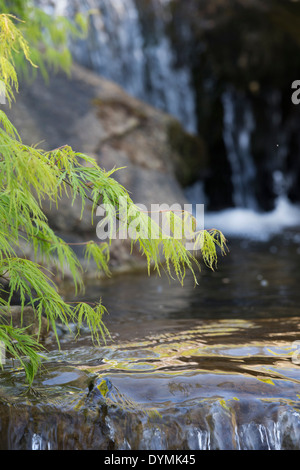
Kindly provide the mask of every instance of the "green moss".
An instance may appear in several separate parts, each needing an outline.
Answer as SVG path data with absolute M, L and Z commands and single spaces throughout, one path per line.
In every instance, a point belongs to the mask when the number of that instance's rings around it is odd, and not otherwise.
M 167 127 L 167 134 L 169 143 L 171 148 L 174 152 L 175 167 L 175 171 L 177 179 L 182 186 L 185 187 L 192 184 L 199 179 L 204 172 L 207 166 L 207 162 L 204 142 L 202 141 L 201 137 L 192 135 L 192 134 L 185 132 L 180 123 L 173 119 Z

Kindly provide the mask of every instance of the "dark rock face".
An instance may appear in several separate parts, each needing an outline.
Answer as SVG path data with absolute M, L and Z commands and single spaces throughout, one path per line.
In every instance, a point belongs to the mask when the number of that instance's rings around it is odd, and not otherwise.
M 299 50 L 299 28 L 300 8 L 298 3 L 286 1 L 249 2 L 244 0 L 224 1 L 212 4 L 194 0 L 183 2 L 175 0 L 171 3 L 173 18 L 170 23 L 169 30 L 178 58 L 178 65 L 189 64 L 192 70 L 197 103 L 198 130 L 204 138 L 208 151 L 211 173 L 206 180 L 206 189 L 212 209 L 234 204 L 234 169 L 230 162 L 229 151 L 224 134 L 226 115 L 224 107 L 224 96 L 230 89 L 232 106 L 239 109 L 234 115 L 231 130 L 233 140 L 241 138 L 243 129 L 238 129 L 239 124 L 245 119 L 245 113 L 250 110 L 253 122 L 252 128 L 248 130 L 249 150 L 255 172 L 251 182 L 255 199 L 259 209 L 268 210 L 272 208 L 278 192 L 274 178 L 279 171 L 283 176 L 286 193 L 292 201 L 300 201 L 299 182 L 300 172 L 299 141 L 300 107 L 293 104 L 291 100 L 292 92 L 291 86 L 293 81 L 299 78 L 300 55 Z M 248 170 L 242 167 L 245 162 L 241 149 L 236 148 L 236 157 L 239 162 L 239 174 L 243 175 Z M 247 205 L 247 201 L 243 200 L 240 205 Z

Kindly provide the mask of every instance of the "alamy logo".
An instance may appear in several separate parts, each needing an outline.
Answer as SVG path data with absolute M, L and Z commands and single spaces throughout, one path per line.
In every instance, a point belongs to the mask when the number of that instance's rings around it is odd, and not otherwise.
M 204 204 L 196 204 L 195 213 L 195 217 L 193 214 L 193 204 L 184 204 L 183 207 L 179 204 L 151 204 L 150 212 L 144 204 L 135 204 L 129 207 L 127 198 L 119 198 L 118 211 L 112 204 L 102 204 L 97 207 L 96 215 L 102 217 L 96 228 L 97 237 L 101 240 L 112 239 L 130 239 L 135 240 L 139 238 L 148 239 L 158 239 L 171 237 L 183 240 L 187 249 L 192 250 L 196 249 L 194 242 L 196 234 L 196 230 L 200 230 L 204 228 Z
M 295 90 L 292 94 L 291 99 L 293 104 L 297 105 L 300 104 L 300 80 L 297 80 L 293 81 L 291 88 Z

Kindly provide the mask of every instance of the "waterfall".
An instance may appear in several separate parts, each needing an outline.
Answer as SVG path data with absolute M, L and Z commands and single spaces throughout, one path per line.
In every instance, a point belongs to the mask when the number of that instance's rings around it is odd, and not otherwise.
M 88 39 L 72 42 L 70 46 L 73 56 L 79 63 L 97 72 L 104 77 L 117 83 L 133 96 L 146 102 L 176 117 L 188 132 L 196 133 L 196 117 L 194 92 L 191 85 L 191 79 L 188 67 L 176 67 L 176 55 L 166 32 L 166 26 L 170 18 L 168 11 L 168 0 L 151 0 L 151 12 L 155 19 L 146 19 L 151 22 L 151 35 L 147 35 L 143 27 L 138 8 L 138 0 L 73 0 L 54 0 L 51 8 L 46 0 L 46 7 L 49 12 L 63 14 L 71 18 L 78 10 L 85 13 L 92 9 Z
M 78 11 L 85 13 L 92 9 L 89 32 L 87 39 L 71 41 L 70 48 L 76 61 L 106 78 L 119 84 L 131 95 L 175 116 L 187 131 L 197 134 L 197 114 L 196 105 L 210 108 L 211 104 L 207 96 L 202 96 L 203 102 L 199 102 L 197 85 L 192 84 L 192 66 L 187 56 L 177 65 L 178 54 L 170 39 L 167 28 L 176 24 L 176 15 L 172 16 L 170 0 L 36 0 L 48 13 L 64 15 L 72 19 Z M 300 209 L 289 202 L 288 195 L 289 189 L 297 186 L 297 174 L 292 174 L 295 165 L 288 169 L 287 162 L 292 131 L 295 133 L 295 124 L 282 124 L 281 92 L 277 89 L 264 90 L 260 97 L 260 109 L 245 91 L 238 91 L 231 82 L 222 93 L 215 89 L 223 108 L 222 134 L 218 143 L 219 149 L 224 144 L 231 171 L 233 192 L 232 197 L 235 208 L 216 213 L 206 213 L 206 225 L 216 226 L 226 231 L 228 235 L 250 236 L 255 238 L 268 237 L 286 227 L 295 226 L 300 218 Z M 203 180 L 186 189 L 187 198 L 194 203 L 205 203 L 207 196 L 204 192 Z M 183 43 L 200 46 L 189 38 L 194 35 L 189 28 L 189 16 L 182 18 L 181 35 L 185 38 Z M 261 160 L 254 161 L 252 143 L 257 138 L 264 132 L 264 142 L 261 149 Z M 262 200 L 266 196 L 271 202 L 275 200 L 275 209 L 267 214 L 260 212 Z M 204 42 L 202 50 L 208 49 L 207 60 L 210 54 L 214 55 L 214 49 Z M 263 113 L 261 123 L 257 122 L 258 108 Z M 264 181 L 261 171 L 266 173 L 268 181 Z M 208 142 L 209 148 L 210 135 L 202 135 Z M 214 154 L 211 158 L 212 172 L 214 168 Z M 274 138 L 278 139 L 277 148 L 274 143 Z M 205 61 L 202 70 L 205 74 Z
M 224 92 L 222 97 L 224 113 L 223 133 L 224 141 L 226 147 L 228 159 L 230 163 L 232 172 L 233 194 L 233 200 L 236 207 L 245 207 L 253 209 L 257 209 L 257 204 L 254 191 L 254 182 L 256 174 L 256 170 L 251 153 L 251 134 L 254 129 L 254 121 L 250 105 L 243 95 L 237 94 L 233 89 L 229 89 Z
M 230 87 L 222 94 L 223 114 L 223 138 L 232 172 L 233 200 L 235 207 L 219 212 L 205 213 L 205 227 L 217 226 L 229 236 L 236 236 L 244 238 L 266 241 L 283 230 L 299 225 L 300 217 L 300 208 L 289 201 L 287 196 L 290 180 L 284 172 L 284 167 L 287 156 L 288 150 L 285 144 L 285 135 L 280 130 L 280 122 L 278 98 L 271 92 L 268 102 L 270 118 L 270 125 L 273 135 L 276 135 L 279 142 L 276 149 L 272 149 L 270 144 L 270 155 L 269 170 L 272 175 L 275 206 L 271 212 L 261 212 L 255 193 L 255 181 L 258 171 L 253 160 L 251 149 L 251 136 L 255 129 L 255 121 L 250 103 L 243 94 Z

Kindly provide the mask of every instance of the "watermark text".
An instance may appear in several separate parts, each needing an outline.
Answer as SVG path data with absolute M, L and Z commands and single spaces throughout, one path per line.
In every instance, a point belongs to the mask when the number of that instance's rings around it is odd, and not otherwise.
M 151 204 L 150 211 L 144 204 L 129 204 L 126 198 L 120 197 L 116 206 L 109 204 L 102 204 L 97 207 L 96 213 L 101 219 L 98 223 L 96 229 L 97 237 L 101 240 L 114 239 L 118 239 L 122 240 L 127 239 L 135 240 L 139 239 L 164 239 L 171 238 L 183 241 L 187 249 L 192 250 L 196 248 L 194 242 L 197 231 L 204 229 L 204 204 L 187 204 L 181 205 L 176 203 L 169 205 L 165 203 L 161 204 Z

